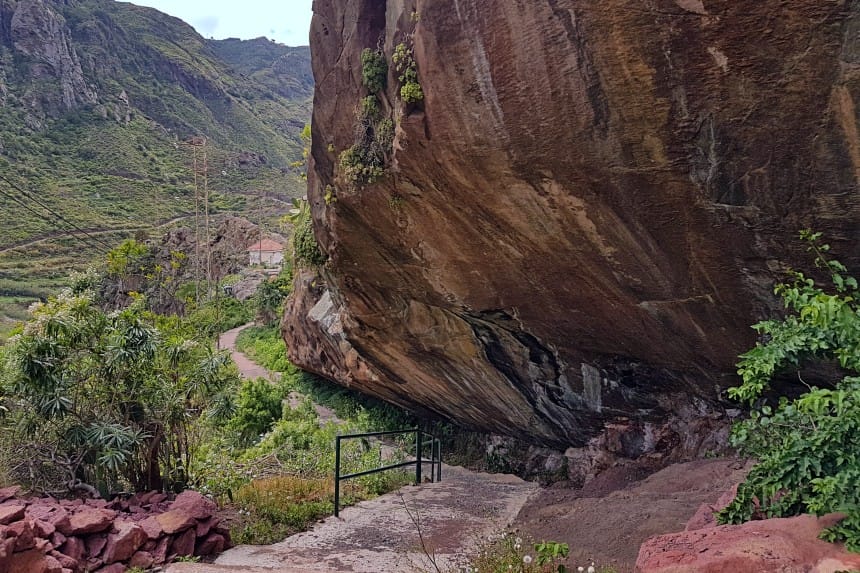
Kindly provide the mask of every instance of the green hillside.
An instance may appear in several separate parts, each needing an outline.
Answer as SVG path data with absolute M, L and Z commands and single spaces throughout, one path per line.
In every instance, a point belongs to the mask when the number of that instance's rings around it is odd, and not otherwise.
M 289 165 L 301 157 L 301 129 L 309 119 L 313 86 L 308 48 L 290 48 L 267 40 L 205 40 L 184 22 L 151 9 L 111 0 L 0 0 L 0 230 L 0 333 L 35 297 L 43 297 L 64 283 L 70 271 L 81 268 L 127 236 L 158 233 L 194 218 L 195 163 L 199 190 L 205 179 L 211 194 L 210 210 L 216 214 L 230 212 L 272 222 L 289 208 L 289 198 L 304 195 L 304 184 Z

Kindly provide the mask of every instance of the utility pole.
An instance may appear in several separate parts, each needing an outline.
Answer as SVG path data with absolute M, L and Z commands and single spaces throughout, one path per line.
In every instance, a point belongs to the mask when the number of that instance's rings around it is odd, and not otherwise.
M 204 197 L 205 223 L 205 229 L 207 264 L 206 272 L 207 274 L 207 301 L 211 299 L 212 293 L 211 244 L 209 208 L 208 173 L 208 156 L 206 146 L 207 142 L 204 136 L 203 143 L 203 175 Z

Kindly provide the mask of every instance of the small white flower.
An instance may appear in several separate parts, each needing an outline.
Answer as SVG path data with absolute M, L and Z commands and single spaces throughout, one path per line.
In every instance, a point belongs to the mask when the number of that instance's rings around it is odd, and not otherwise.
M 583 573 L 585 570 L 586 569 L 582 566 L 579 566 L 577 569 L 577 570 L 579 573 Z
M 525 555 L 523 558 L 523 563 L 527 565 L 531 563 L 533 559 L 532 558 L 530 555 Z
M 592 563 L 588 568 L 586 573 L 595 573 L 596 571 L 593 561 Z
M 516 543 L 514 546 L 514 549 L 518 551 L 520 550 L 522 546 L 521 545 L 520 543 Z
M 515 543 L 517 544 L 521 544 L 522 543 L 522 539 L 520 537 L 516 537 L 515 539 Z

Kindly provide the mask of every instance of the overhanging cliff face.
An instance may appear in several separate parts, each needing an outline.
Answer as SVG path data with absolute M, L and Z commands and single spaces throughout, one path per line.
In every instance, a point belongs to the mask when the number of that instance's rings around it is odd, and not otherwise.
M 720 391 L 733 384 L 736 355 L 755 341 L 748 324 L 775 309 L 770 289 L 786 267 L 809 264 L 795 236 L 805 226 L 824 231 L 840 257 L 858 268 L 860 145 L 856 101 L 860 93 L 860 4 L 843 0 L 669 1 L 315 0 L 311 38 L 316 88 L 309 195 L 318 239 L 330 259 L 320 280 L 304 275 L 286 313 L 284 330 L 292 359 L 301 366 L 398 403 L 437 413 L 471 426 L 555 445 L 583 445 L 609 423 L 649 423 L 719 411 Z M 338 154 L 353 144 L 356 105 L 366 93 L 361 84 L 360 50 L 382 45 L 387 56 L 411 32 L 425 101 L 408 108 L 399 101 L 396 75 L 390 71 L 383 109 L 397 122 L 393 156 L 385 179 L 363 188 L 350 188 L 339 178 Z M 632 449 L 655 447 L 640 435 Z

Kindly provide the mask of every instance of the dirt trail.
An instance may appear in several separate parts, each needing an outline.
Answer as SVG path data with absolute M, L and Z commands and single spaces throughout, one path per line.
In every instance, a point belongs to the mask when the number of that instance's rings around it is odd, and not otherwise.
M 219 348 L 228 350 L 242 377 L 248 379 L 263 378 L 275 383 L 280 377 L 280 373 L 272 372 L 254 362 L 245 354 L 237 350 L 236 341 L 240 332 L 255 325 L 254 323 L 249 323 L 222 333 L 219 338 Z M 314 407 L 320 420 L 320 424 L 324 424 L 330 421 L 337 423 L 340 421 L 332 409 L 315 403 Z M 290 406 L 295 409 L 305 397 L 295 392 L 291 392 L 288 397 Z

